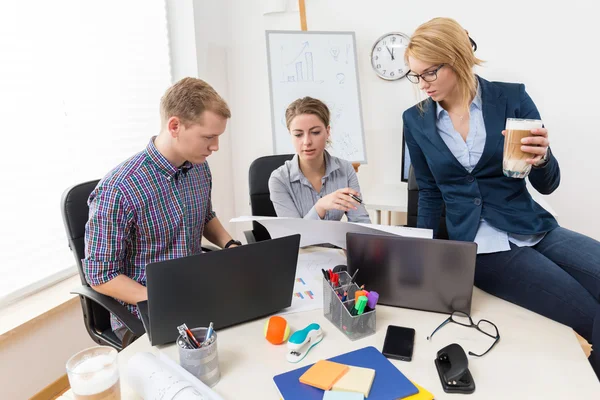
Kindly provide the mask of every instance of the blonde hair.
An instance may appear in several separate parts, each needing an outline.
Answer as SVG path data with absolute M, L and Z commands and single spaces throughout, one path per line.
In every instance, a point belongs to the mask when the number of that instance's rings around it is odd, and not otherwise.
M 424 62 L 434 64 L 447 64 L 456 74 L 461 98 L 464 106 L 468 107 L 469 101 L 475 96 L 477 89 L 477 81 L 472 68 L 476 65 L 480 65 L 484 62 L 476 57 L 468 35 L 464 28 L 454 19 L 437 17 L 427 22 L 418 27 L 412 36 L 405 52 L 405 60 L 408 64 L 408 58 L 412 57 Z
M 227 104 L 223 99 L 209 84 L 202 80 L 196 78 L 186 77 L 177 82 L 167 90 L 161 99 L 160 106 L 161 122 L 164 127 L 169 118 L 175 116 L 179 118 L 184 125 L 199 122 L 203 112 L 207 110 L 212 112 L 225 118 L 231 118 L 231 113 Z
M 300 98 L 292 102 L 287 108 L 285 113 L 286 125 L 289 131 L 291 123 L 295 117 L 304 114 L 309 114 L 317 116 L 327 129 L 330 124 L 330 111 L 326 104 L 320 100 L 306 96 L 307 97 Z M 331 140 L 327 138 L 327 145 L 331 145 Z

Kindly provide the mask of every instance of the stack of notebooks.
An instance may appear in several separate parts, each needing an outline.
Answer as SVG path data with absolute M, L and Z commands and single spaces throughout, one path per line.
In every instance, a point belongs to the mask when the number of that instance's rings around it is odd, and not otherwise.
M 431 393 L 409 381 L 389 360 L 373 347 L 366 347 L 361 349 L 348 353 L 279 375 L 273 378 L 283 399 L 288 400 L 361 400 L 365 399 L 382 400 L 398 399 L 417 400 L 433 400 Z

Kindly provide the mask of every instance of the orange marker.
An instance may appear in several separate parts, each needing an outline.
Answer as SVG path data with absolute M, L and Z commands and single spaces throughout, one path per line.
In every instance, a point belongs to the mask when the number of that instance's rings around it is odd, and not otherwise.
M 362 296 L 367 296 L 367 292 L 363 290 L 360 290 L 355 292 L 355 305 L 357 302 L 359 297 Z

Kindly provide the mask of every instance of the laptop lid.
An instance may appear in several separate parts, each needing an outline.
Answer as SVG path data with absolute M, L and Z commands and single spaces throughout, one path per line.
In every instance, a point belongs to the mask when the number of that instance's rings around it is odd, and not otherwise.
M 160 262 L 147 264 L 148 315 L 150 322 L 151 340 L 152 346 L 175 341 L 178 335 L 177 326 L 184 323 L 190 328 L 207 327 L 212 321 L 216 330 L 274 313 L 291 305 L 300 239 L 300 235 L 293 235 L 262 242 Z
M 430 311 L 449 313 L 460 311 L 470 313 L 476 260 L 477 245 L 473 242 L 468 242 L 404 237 L 398 236 L 347 233 L 347 256 L 349 273 L 353 274 L 358 269 L 355 281 L 359 286 L 364 284 L 366 290 L 378 291 L 380 304 Z

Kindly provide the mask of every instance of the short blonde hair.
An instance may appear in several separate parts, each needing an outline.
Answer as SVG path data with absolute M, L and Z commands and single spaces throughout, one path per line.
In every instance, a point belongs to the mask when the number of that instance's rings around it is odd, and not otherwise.
M 174 116 L 178 117 L 184 124 L 199 123 L 203 112 L 208 110 L 225 118 L 231 118 L 231 113 L 227 104 L 219 94 L 209 84 L 202 80 L 190 77 L 186 77 L 177 82 L 167 90 L 161 99 L 160 107 L 161 119 L 161 124 L 164 126 L 169 119 Z
M 285 115 L 286 121 L 286 125 L 289 131 L 291 122 L 296 116 L 304 114 L 310 114 L 315 115 L 319 118 L 326 128 L 330 125 L 330 112 L 328 107 L 320 100 L 313 98 L 307 96 L 296 100 L 287 107 Z
M 469 101 L 476 95 L 477 83 L 473 70 L 475 65 L 480 65 L 484 62 L 476 57 L 466 30 L 454 19 L 438 17 L 431 20 L 418 27 L 412 36 L 405 52 L 405 60 L 408 64 L 408 58 L 412 57 L 421 61 L 433 64 L 446 64 L 453 69 L 457 77 L 460 95 L 464 105 L 468 106 Z

